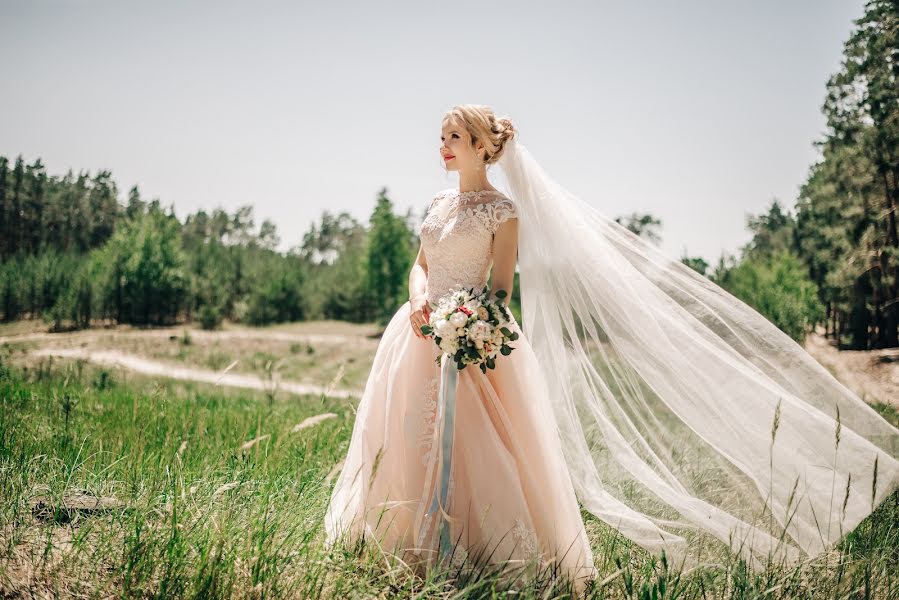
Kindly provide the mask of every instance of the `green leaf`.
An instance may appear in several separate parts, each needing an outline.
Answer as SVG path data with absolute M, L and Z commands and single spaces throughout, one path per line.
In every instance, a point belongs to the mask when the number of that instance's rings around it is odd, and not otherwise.
M 432 333 L 433 329 L 431 326 L 427 325 L 422 325 L 420 328 L 422 332 L 426 335 L 428 335 Z
M 512 349 L 511 347 L 505 344 L 503 344 L 500 350 L 501 354 L 505 355 L 509 355 L 511 353 Z

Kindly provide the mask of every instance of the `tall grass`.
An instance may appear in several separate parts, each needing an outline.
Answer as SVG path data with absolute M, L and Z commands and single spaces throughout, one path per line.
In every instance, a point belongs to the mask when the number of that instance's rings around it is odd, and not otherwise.
M 361 597 L 472 598 L 504 596 L 511 583 L 488 569 L 432 571 L 424 578 L 388 560 L 371 546 L 359 542 L 324 548 L 322 523 L 336 466 L 344 458 L 355 415 L 352 403 L 328 398 L 221 389 L 213 386 L 135 378 L 126 386 L 118 382 L 114 372 L 80 363 L 42 363 L 26 371 L 0 361 L 0 595 L 7 597 L 58 596 L 68 597 L 131 596 L 167 598 L 356 598 Z M 648 555 L 584 511 L 600 576 L 588 591 L 595 598 L 673 599 L 748 598 L 899 598 L 899 494 L 894 494 L 830 553 L 792 567 L 774 565 L 755 571 L 734 555 L 686 572 L 676 569 L 667 559 Z M 117 499 L 121 504 L 109 510 L 60 514 L 32 512 L 37 496 L 48 496 L 58 503 L 74 492 Z M 523 587 L 516 597 L 562 598 L 570 596 L 570 588 L 553 573 L 543 573 Z

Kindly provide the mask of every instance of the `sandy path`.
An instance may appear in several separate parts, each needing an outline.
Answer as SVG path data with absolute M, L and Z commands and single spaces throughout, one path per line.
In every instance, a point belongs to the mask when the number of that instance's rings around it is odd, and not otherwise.
M 865 351 L 837 350 L 820 331 L 807 336 L 804 347 L 820 363 L 833 372 L 840 381 L 868 402 L 878 401 L 899 407 L 899 348 Z M 89 351 L 83 348 L 57 347 L 34 350 L 30 354 L 38 356 L 55 356 L 63 358 L 82 358 L 96 363 L 117 366 L 144 374 L 207 382 L 216 384 L 265 390 L 266 382 L 257 376 L 217 372 L 203 369 L 168 364 L 113 350 Z M 191 337 L 199 340 L 256 340 L 329 345 L 333 344 L 370 346 L 373 352 L 379 342 L 377 338 L 358 334 L 298 333 L 286 331 L 247 328 L 211 331 L 195 329 L 188 330 Z M 159 339 L 183 336 L 184 328 L 172 327 L 159 329 L 98 329 L 60 333 L 37 332 L 0 337 L 0 343 L 49 342 L 63 346 L 96 342 L 112 336 Z M 280 381 L 280 389 L 299 394 L 321 394 L 325 387 L 298 382 Z M 329 394 L 338 397 L 361 396 L 361 390 L 335 390 Z
M 74 359 L 83 359 L 94 363 L 119 367 L 143 374 L 192 381 L 196 381 L 228 386 L 264 390 L 268 389 L 268 383 L 259 377 L 252 375 L 228 373 L 221 373 L 213 371 L 163 363 L 116 351 L 90 351 L 80 348 L 44 348 L 33 351 L 31 356 L 49 356 Z M 298 394 L 325 395 L 329 397 L 346 398 L 361 396 L 361 390 L 354 390 L 331 388 L 298 382 L 279 380 L 276 385 L 278 390 Z
M 303 334 L 280 331 L 250 330 L 226 330 L 220 331 L 188 330 L 191 337 L 200 340 L 244 340 L 255 339 L 267 341 L 275 341 L 316 344 L 344 344 L 377 346 L 379 340 L 360 335 L 328 334 Z M 81 342 L 92 342 L 108 336 L 116 336 L 146 338 L 159 338 L 182 337 L 184 330 L 175 328 L 139 330 L 89 330 L 61 333 L 53 333 L 41 332 L 8 336 L 0 336 L 0 344 L 9 343 L 35 342 L 71 340 Z
M 865 351 L 837 350 L 825 336 L 819 331 L 808 336 L 803 347 L 821 364 L 832 371 L 838 380 L 855 392 L 868 403 L 878 401 L 899 408 L 899 348 L 895 348 Z

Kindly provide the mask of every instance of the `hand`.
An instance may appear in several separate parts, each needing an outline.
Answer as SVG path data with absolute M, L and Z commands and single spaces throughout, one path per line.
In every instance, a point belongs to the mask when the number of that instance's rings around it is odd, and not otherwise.
M 414 332 L 419 338 L 424 339 L 428 337 L 421 331 L 420 327 L 428 323 L 431 311 L 431 308 L 427 301 L 427 295 L 425 294 L 410 299 L 410 308 L 411 306 L 410 319 L 411 325 Z

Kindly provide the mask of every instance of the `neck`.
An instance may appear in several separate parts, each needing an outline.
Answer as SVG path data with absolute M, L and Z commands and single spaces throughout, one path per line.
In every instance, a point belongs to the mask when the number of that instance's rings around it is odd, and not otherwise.
M 466 172 L 460 172 L 459 179 L 459 192 L 477 191 L 492 188 L 486 176 L 486 169 L 482 168 L 474 171 Z

